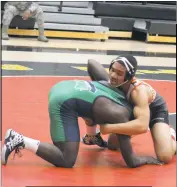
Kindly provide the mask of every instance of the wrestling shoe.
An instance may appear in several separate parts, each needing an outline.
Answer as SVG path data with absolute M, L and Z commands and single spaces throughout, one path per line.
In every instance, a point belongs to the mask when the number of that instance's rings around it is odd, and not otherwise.
M 106 148 L 107 146 L 107 142 L 103 140 L 100 134 L 100 132 L 99 132 L 95 135 L 90 135 L 86 134 L 82 139 L 82 142 L 87 145 L 99 145 L 97 146 L 102 147 Z
M 14 155 L 17 153 L 18 154 L 20 153 L 20 149 L 23 149 L 25 147 L 24 142 L 24 140 L 23 135 L 20 134 L 11 129 L 8 129 L 6 133 L 5 138 L 4 144 L 2 150 L 2 164 L 5 165 L 7 164 L 8 158 L 13 151 L 15 150 L 15 154 Z

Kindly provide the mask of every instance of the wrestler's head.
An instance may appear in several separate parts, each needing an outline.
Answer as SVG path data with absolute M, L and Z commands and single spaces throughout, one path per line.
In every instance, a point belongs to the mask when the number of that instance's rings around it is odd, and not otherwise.
M 116 87 L 123 85 L 131 81 L 135 75 L 137 68 L 137 61 L 134 56 L 128 55 L 122 55 L 113 60 L 110 65 L 109 72 L 109 76 L 111 85 L 115 86 Z

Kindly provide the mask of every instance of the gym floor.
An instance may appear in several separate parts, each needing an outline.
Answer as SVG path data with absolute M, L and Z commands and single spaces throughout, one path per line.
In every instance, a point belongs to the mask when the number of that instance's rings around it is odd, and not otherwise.
M 52 39 L 47 43 L 38 42 L 35 38 L 13 38 L 8 41 L 2 41 L 2 144 L 6 130 L 11 128 L 29 137 L 46 142 L 51 142 L 49 128 L 49 123 L 47 101 L 49 89 L 56 83 L 63 80 L 78 79 L 89 80 L 86 63 L 88 59 L 94 59 L 105 65 L 106 70 L 108 68 L 110 61 L 120 54 L 130 53 L 136 57 L 139 63 L 139 69 L 137 73 L 137 77 L 146 81 L 154 87 L 165 99 L 169 108 L 171 125 L 176 129 L 176 45 L 148 44 L 142 42 L 119 40 L 109 40 L 104 42 L 94 41 L 64 40 Z M 22 150 L 23 157 L 16 157 L 13 161 L 13 153 L 9 160 L 7 166 L 2 166 L 2 187 L 45 186 L 142 186 L 165 187 L 176 187 L 176 156 L 169 165 L 157 166 L 152 166 L 148 165 L 133 169 L 127 167 L 119 151 L 114 152 L 106 149 L 102 149 L 96 146 L 87 146 L 80 142 L 80 148 L 77 160 L 73 169 L 56 168 L 27 150 Z M 148 155 L 155 156 L 150 131 L 145 134 L 136 136 L 132 140 L 133 148 L 138 155 Z M 82 119 L 79 119 L 80 132 L 82 137 L 86 132 L 85 125 Z M 108 136 L 103 136 L 106 141 Z

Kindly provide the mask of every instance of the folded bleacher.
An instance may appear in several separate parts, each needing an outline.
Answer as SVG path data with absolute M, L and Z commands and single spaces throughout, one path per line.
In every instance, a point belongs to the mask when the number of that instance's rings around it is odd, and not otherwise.
M 122 38 L 133 38 L 136 31 L 139 37 L 142 32 L 145 36 L 145 41 L 150 42 L 176 43 L 176 1 L 140 1 L 136 2 L 130 1 L 110 1 L 106 2 L 96 1 L 92 2 L 86 1 L 76 1 L 68 2 L 70 1 L 44 2 L 38 1 L 38 3 L 42 8 L 44 12 L 45 26 L 44 24 L 46 35 L 49 37 L 77 38 L 94 39 L 99 39 L 103 40 L 107 39 L 111 37 Z M 19 35 L 28 35 L 32 36 L 37 35 L 37 29 L 38 27 L 33 18 L 26 21 L 22 20 L 21 16 L 16 16 L 11 23 L 9 33 Z
M 129 2 L 131 1 L 123 2 L 117 1 L 112 2 L 111 1 L 107 2 L 95 2 L 94 5 L 95 15 L 97 18 L 101 18 L 102 22 L 100 23 L 104 26 L 109 27 L 109 31 L 124 31 L 133 32 L 134 30 L 138 30 L 143 32 L 147 34 L 146 40 L 148 41 L 148 39 L 151 38 L 149 41 L 153 41 L 152 37 L 154 37 L 154 41 L 159 41 L 155 38 L 159 37 L 160 38 L 159 42 L 165 42 L 176 43 L 176 2 L 162 2 L 158 1 L 154 2 L 149 1 L 147 2 Z
M 47 37 L 59 37 L 74 38 L 103 39 L 103 40 L 108 38 L 106 34 L 109 28 L 101 25 L 101 18 L 96 18 L 94 15 L 95 11 L 93 9 L 92 4 L 87 1 L 80 1 L 76 2 L 63 1 L 61 6 L 61 1 L 53 2 L 43 2 L 39 1 L 37 2 L 43 10 L 45 23 L 44 26 Z M 11 29 L 9 30 L 10 34 L 32 35 L 36 35 L 36 31 L 34 29 L 38 30 L 38 25 L 36 24 L 34 19 L 30 19 L 25 22 L 20 16 L 16 16 L 13 20 L 10 26 Z M 18 29 L 14 30 L 15 28 L 22 29 L 32 29 L 29 31 L 23 31 L 17 32 Z

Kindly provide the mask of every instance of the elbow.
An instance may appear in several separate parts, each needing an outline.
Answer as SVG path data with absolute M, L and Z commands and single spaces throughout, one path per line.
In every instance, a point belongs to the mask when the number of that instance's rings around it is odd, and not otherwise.
M 142 126 L 142 123 L 138 125 L 137 130 L 138 128 L 138 133 L 140 134 L 147 133 L 148 132 L 148 128 L 149 124 L 147 123 L 148 124 L 143 124 Z
M 89 68 L 93 66 L 96 62 L 94 59 L 88 59 L 88 62 L 87 67 Z
M 143 116 L 139 118 L 137 122 L 137 127 L 138 125 L 137 129 L 139 129 L 139 133 L 141 134 L 146 133 L 148 132 L 149 122 L 149 117 L 145 116 Z
M 148 129 L 149 128 L 143 127 L 140 129 L 140 133 L 142 133 L 140 134 L 147 133 Z
M 96 79 L 93 72 L 94 72 L 94 68 L 96 61 L 92 59 L 89 59 L 88 62 L 87 67 L 87 71 L 91 79 L 91 80 L 95 81 Z

